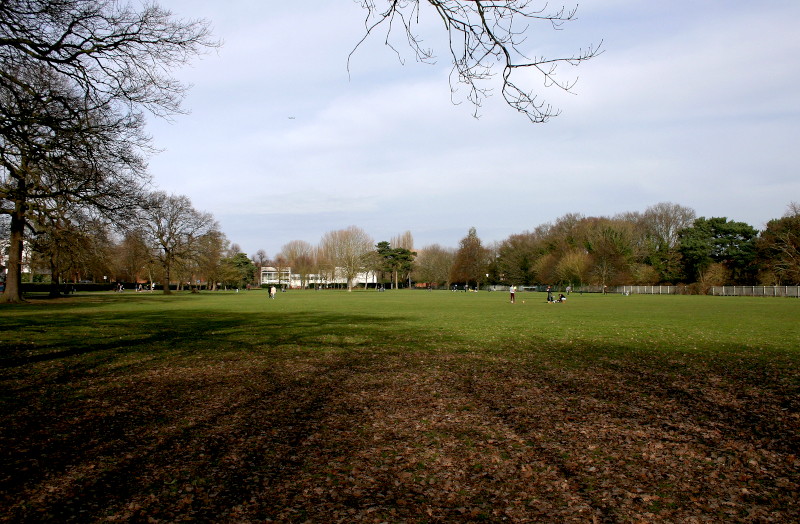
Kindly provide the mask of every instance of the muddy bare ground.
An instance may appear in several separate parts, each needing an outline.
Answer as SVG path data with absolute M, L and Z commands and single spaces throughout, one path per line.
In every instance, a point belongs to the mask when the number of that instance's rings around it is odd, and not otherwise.
M 558 363 L 543 353 L 392 351 L 362 347 L 349 351 L 289 352 L 225 359 L 87 366 L 70 366 L 59 360 L 9 364 L 2 372 L 3 395 L 0 416 L 0 517 L 3 521 L 270 522 L 800 522 L 800 422 L 797 377 L 766 365 L 739 369 L 686 360 L 598 359 L 591 363 Z

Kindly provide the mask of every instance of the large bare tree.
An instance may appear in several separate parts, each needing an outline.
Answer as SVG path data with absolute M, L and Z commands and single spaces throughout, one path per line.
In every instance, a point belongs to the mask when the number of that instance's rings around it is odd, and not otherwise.
M 368 256 L 373 250 L 373 239 L 363 230 L 356 226 L 351 226 L 345 229 L 333 231 L 326 233 L 321 240 L 320 247 L 325 254 L 326 258 L 332 262 L 335 268 L 342 272 L 347 281 L 348 291 L 352 291 L 354 278 L 367 267 Z
M 216 42 L 210 40 L 208 25 L 202 21 L 183 21 L 150 2 L 137 6 L 116 0 L 7 0 L 0 2 L 0 212 L 10 216 L 7 288 L 0 301 L 13 302 L 22 300 L 20 287 L 23 241 L 32 211 L 40 213 L 55 199 L 68 199 L 73 206 L 88 206 L 104 212 L 121 211 L 147 179 L 144 158 L 150 151 L 148 137 L 143 133 L 144 112 L 165 116 L 177 113 L 186 87 L 171 78 L 170 72 Z
M 163 279 L 162 286 L 165 294 L 169 294 L 172 270 L 177 263 L 190 268 L 196 267 L 201 253 L 200 249 L 203 245 L 201 239 L 212 232 L 219 229 L 212 216 L 208 213 L 197 211 L 186 196 L 178 195 L 168 195 L 163 192 L 153 192 L 143 212 L 142 228 L 147 234 L 154 255 L 163 269 Z
M 466 98 L 474 105 L 476 117 L 484 99 L 492 89 L 492 80 L 499 75 L 501 94 L 508 105 L 527 116 L 533 123 L 543 123 L 560 113 L 535 92 L 517 81 L 518 76 L 524 79 L 526 75 L 515 75 L 522 71 L 533 71 L 546 86 L 572 92 L 576 79 L 564 79 L 556 74 L 559 65 L 577 65 L 600 54 L 600 45 L 590 45 L 568 56 L 550 57 L 531 53 L 533 46 L 529 41 L 534 26 L 560 30 L 567 23 L 576 20 L 577 7 L 570 9 L 565 7 L 551 8 L 547 3 L 522 0 L 359 0 L 367 13 L 365 21 L 365 34 L 356 49 L 370 36 L 383 28 L 385 35 L 385 43 L 401 54 L 393 42 L 394 37 L 410 47 L 417 60 L 423 62 L 436 62 L 435 51 L 425 46 L 426 38 L 417 32 L 426 15 L 442 23 L 447 34 L 448 47 L 446 51 L 452 64 L 450 83 L 454 92 L 456 83 L 464 85 L 467 90 Z
M 642 216 L 645 228 L 655 241 L 657 249 L 661 250 L 674 249 L 678 243 L 679 237 L 678 233 L 685 228 L 691 227 L 696 217 L 695 211 L 691 208 L 674 203 L 666 202 L 661 202 L 647 208 Z

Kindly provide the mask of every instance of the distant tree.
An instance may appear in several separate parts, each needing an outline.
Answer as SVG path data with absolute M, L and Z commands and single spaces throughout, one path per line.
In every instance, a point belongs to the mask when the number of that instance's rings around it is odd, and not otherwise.
M 450 271 L 450 282 L 463 282 L 466 286 L 473 282 L 477 287 L 485 278 L 489 262 L 488 257 L 488 250 L 483 246 L 475 228 L 471 227 L 466 237 L 461 240 Z
M 149 243 L 154 249 L 154 255 L 163 269 L 163 288 L 165 295 L 170 293 L 171 272 L 176 263 L 187 262 L 199 254 L 200 239 L 211 231 L 219 229 L 211 214 L 195 210 L 186 196 L 168 195 L 163 192 L 153 192 L 143 212 L 142 228 L 147 234 Z
M 376 252 L 378 256 L 380 270 L 384 272 L 389 272 L 392 276 L 393 288 L 399 288 L 399 277 L 401 274 L 405 277 L 412 271 L 414 259 L 417 254 L 409 249 L 402 247 L 392 247 L 389 242 L 383 241 L 376 244 Z
M 252 258 L 253 263 L 256 268 L 256 284 L 260 285 L 261 273 L 262 268 L 266 266 L 268 261 L 268 257 L 266 251 L 262 249 L 259 249 Z
M 153 272 L 151 264 L 154 260 L 152 248 L 147 243 L 145 239 L 144 233 L 141 229 L 135 228 L 124 232 L 120 240 L 115 243 L 113 250 L 114 265 L 116 269 L 116 273 L 120 275 L 122 279 L 128 282 L 135 282 L 141 277 L 146 277 L 152 285 Z
M 226 277 L 226 282 L 232 286 L 238 288 L 243 288 L 253 281 L 256 271 L 256 267 L 245 253 L 237 252 L 236 254 L 223 260 L 223 264 L 228 267 L 223 270 Z
M 37 225 L 38 233 L 30 240 L 30 249 L 37 255 L 36 259 L 44 264 L 50 276 L 50 297 L 57 297 L 61 295 L 60 284 L 70 273 L 75 274 L 88 264 L 92 253 L 95 247 L 102 249 L 105 242 L 94 243 L 89 228 L 84 228 L 85 222 L 76 219 L 76 215 L 72 215 L 69 219 L 65 215 L 58 220 L 49 220 L 47 225 Z
M 278 253 L 273 260 L 272 263 L 275 268 L 277 272 L 278 280 L 278 285 L 280 288 L 283 284 L 283 276 L 286 269 L 291 269 L 288 258 L 282 253 Z M 292 281 L 287 281 L 286 284 L 290 285 Z
M 554 269 L 554 274 L 557 281 L 569 285 L 581 285 L 588 282 L 591 268 L 592 268 L 592 259 L 587 251 L 578 249 L 573 249 L 561 255 Z
M 398 235 L 394 236 L 390 239 L 390 245 L 394 248 L 400 248 L 405 249 L 409 251 L 414 251 L 414 240 L 411 231 L 406 231 Z
M 630 279 L 628 283 L 636 285 L 653 285 L 662 281 L 662 274 L 651 265 L 640 263 L 632 263 L 629 269 Z
M 301 287 L 306 288 L 308 275 L 314 271 L 314 247 L 308 242 L 301 240 L 294 240 L 285 244 L 281 250 L 294 274 L 299 274 L 301 281 Z
M 545 224 L 536 228 L 535 232 L 545 238 L 547 242 L 547 251 L 556 254 L 563 253 L 575 248 L 584 246 L 586 236 L 587 220 L 584 215 L 577 213 L 569 213 L 560 217 L 552 224 Z
M 800 204 L 792 203 L 783 217 L 769 221 L 757 240 L 757 254 L 764 271 L 768 276 L 762 276 L 762 280 L 769 280 L 771 284 L 782 285 L 800 285 Z
M 393 269 L 391 263 L 391 244 L 387 241 L 382 241 L 375 245 L 375 249 L 374 256 L 370 256 L 369 266 L 378 274 L 378 280 L 382 285 L 386 280 L 386 273 L 390 274 L 389 280 L 391 284 L 394 281 L 393 276 Z
M 546 244 L 541 235 L 534 232 L 526 232 L 512 235 L 502 242 L 498 248 L 497 269 L 501 281 L 511 284 L 522 285 L 531 285 L 536 283 L 537 275 L 535 269 L 537 260 L 546 253 Z
M 319 244 L 314 248 L 313 263 L 313 271 L 318 275 L 319 283 L 329 283 L 333 281 L 335 274 L 335 264 L 327 250 L 323 237 Z
M 198 256 L 194 258 L 195 262 L 195 270 L 198 275 L 207 282 L 208 290 L 218 290 L 218 283 L 224 283 L 232 280 L 236 278 L 235 273 L 224 263 L 225 255 L 228 251 L 228 241 L 224 234 L 215 228 L 200 237 L 197 242 L 198 248 Z
M 426 38 L 418 34 L 416 28 L 425 14 L 442 23 L 449 43 L 448 54 L 453 65 L 451 76 L 451 90 L 455 92 L 455 82 L 465 85 L 467 89 L 466 98 L 473 104 L 476 116 L 484 99 L 493 88 L 486 85 L 496 74 L 502 79 L 499 91 L 508 105 L 525 115 L 534 123 L 544 122 L 559 113 L 532 91 L 517 84 L 516 73 L 520 72 L 519 78 L 529 81 L 538 74 L 546 86 L 553 86 L 570 93 L 575 83 L 557 76 L 557 66 L 562 64 L 575 66 L 598 55 L 599 47 L 589 46 L 570 56 L 554 58 L 541 55 L 531 56 L 521 47 L 529 48 L 530 24 L 541 23 L 559 31 L 568 21 L 575 20 L 577 8 L 568 10 L 563 7 L 551 10 L 546 3 L 539 9 L 528 0 L 505 0 L 501 2 L 492 2 L 465 0 L 417 0 L 399 1 L 361 0 L 362 7 L 367 10 L 365 37 L 357 46 L 381 27 L 385 28 L 385 43 L 398 52 L 392 41 L 393 32 L 399 31 L 398 39 L 410 47 L 418 62 L 436 62 L 434 51 L 424 46 Z
M 369 254 L 372 250 L 373 240 L 366 232 L 355 226 L 351 226 L 345 229 L 329 232 L 323 236 L 320 245 L 326 259 L 332 262 L 334 267 L 342 271 L 347 283 L 348 291 L 352 291 L 353 283 L 356 276 L 366 268 Z
M 747 283 L 755 278 L 755 242 L 758 231 L 746 223 L 731 221 L 723 217 L 713 217 L 708 219 L 701 217 L 694 221 L 693 225 L 679 232 L 679 242 L 678 251 L 681 253 L 687 277 L 700 281 L 708 268 L 714 263 L 722 263 L 730 272 L 732 283 Z
M 587 219 L 587 233 L 585 241 L 585 248 L 591 259 L 591 268 L 590 273 L 595 283 L 602 286 L 625 283 L 630 280 L 630 268 L 635 258 L 636 235 L 634 225 L 627 221 L 604 218 Z
M 679 232 L 692 225 L 696 217 L 695 210 L 674 203 L 662 202 L 647 208 L 640 218 L 647 239 L 647 250 L 643 261 L 657 272 L 656 281 L 676 283 L 684 279 L 681 256 L 677 248 L 679 241 Z
M 680 231 L 691 226 L 697 216 L 693 209 L 670 202 L 661 202 L 647 208 L 643 214 L 642 218 L 648 233 L 655 241 L 657 250 L 663 252 L 676 247 L 678 243 Z
M 449 275 L 455 256 L 455 250 L 451 248 L 447 248 L 443 247 L 438 244 L 432 244 L 421 249 L 415 261 L 415 275 L 414 279 L 418 282 L 428 283 L 435 286 L 449 284 Z

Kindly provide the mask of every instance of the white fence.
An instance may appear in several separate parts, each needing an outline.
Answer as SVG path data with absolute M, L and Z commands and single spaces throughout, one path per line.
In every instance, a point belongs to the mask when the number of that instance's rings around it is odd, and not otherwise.
M 685 286 L 656 285 L 644 286 L 616 286 L 608 292 L 627 294 L 681 294 L 685 292 Z
M 711 294 L 717 296 L 753 296 L 776 297 L 791 297 L 800 298 L 800 286 L 716 286 L 711 288 Z
M 773 297 L 791 297 L 800 298 L 800 286 L 715 286 L 710 288 L 708 294 L 716 296 L 750 296 Z M 690 288 L 684 285 L 675 286 L 661 285 L 651 286 L 613 286 L 606 289 L 606 293 L 625 294 L 690 294 Z M 585 286 L 581 289 L 585 292 L 603 292 L 602 286 Z
M 800 286 L 716 286 L 710 288 L 708 294 L 716 296 L 750 296 L 773 297 L 791 297 L 800 298 Z M 682 294 L 689 294 L 693 291 L 691 287 L 684 285 L 673 286 L 669 285 L 627 285 L 625 286 L 608 286 L 604 292 L 611 294 L 657 294 L 661 295 Z M 572 293 L 603 293 L 603 286 L 593 285 L 587 285 L 573 289 Z M 519 291 L 544 291 L 547 286 L 520 286 Z M 508 291 L 508 286 L 493 285 L 487 288 L 491 291 Z M 563 287 L 553 286 L 553 292 L 566 292 Z
M 620 294 L 662 294 L 666 295 L 673 294 L 688 294 L 687 286 L 683 285 L 676 286 L 668 285 L 633 285 L 609 286 L 604 289 L 603 286 L 595 285 L 585 285 L 574 289 L 573 292 L 597 293 Z

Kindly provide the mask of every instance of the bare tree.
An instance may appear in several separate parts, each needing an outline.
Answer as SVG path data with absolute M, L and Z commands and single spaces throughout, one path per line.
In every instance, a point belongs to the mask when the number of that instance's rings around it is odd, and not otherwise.
M 211 214 L 194 210 L 189 199 L 184 196 L 168 195 L 163 192 L 155 192 L 151 196 L 143 214 L 142 228 L 147 232 L 151 246 L 154 250 L 154 256 L 160 263 L 164 271 L 163 288 L 165 295 L 170 293 L 171 272 L 175 264 L 183 262 L 183 266 L 189 266 L 188 262 L 198 256 L 200 244 L 199 240 L 210 232 L 219 229 Z
M 327 283 L 332 281 L 335 273 L 335 263 L 330 258 L 322 239 L 319 244 L 314 249 L 314 253 L 313 257 L 314 261 L 314 270 L 318 275 L 318 281 L 321 283 Z
M 390 245 L 394 248 L 399 248 L 406 249 L 410 251 L 414 251 L 414 242 L 413 235 L 410 230 L 396 236 L 391 237 L 390 241 Z
M 563 80 L 555 74 L 559 65 L 577 65 L 600 54 L 599 45 L 582 49 L 570 56 L 554 58 L 539 55 L 529 56 L 527 37 L 532 31 L 531 24 L 541 24 L 560 31 L 567 22 L 575 21 L 577 8 L 569 9 L 563 7 L 551 10 L 547 3 L 537 8 L 531 0 L 361 0 L 361 5 L 367 12 L 364 36 L 353 52 L 371 35 L 381 28 L 385 29 L 385 43 L 401 55 L 391 40 L 393 33 L 400 32 L 399 38 L 409 46 L 419 62 L 435 62 L 435 51 L 423 46 L 424 37 L 416 33 L 421 18 L 428 14 L 441 20 L 448 37 L 450 58 L 452 69 L 450 78 L 451 90 L 455 91 L 454 84 L 459 83 L 467 86 L 467 99 L 474 105 L 476 117 L 483 100 L 493 88 L 486 86 L 496 75 L 500 75 L 502 96 L 508 105 L 527 116 L 533 123 L 542 123 L 561 113 L 532 91 L 516 83 L 514 73 L 523 70 L 535 71 L 547 87 L 554 87 L 570 93 L 577 80 Z
M 111 228 L 109 224 L 89 216 L 80 209 L 71 207 L 66 201 L 48 208 L 46 214 L 41 214 L 31 217 L 31 223 L 35 231 L 29 245 L 35 255 L 34 259 L 44 263 L 50 275 L 50 297 L 61 296 L 60 283 L 68 279 L 71 274 L 74 280 L 78 274 L 107 274 L 111 268 L 113 243 L 110 236 Z
M 262 268 L 266 266 L 268 261 L 268 257 L 267 252 L 263 249 L 258 249 L 251 259 L 253 263 L 256 267 L 256 285 L 260 286 L 261 280 L 261 274 Z
M 144 233 L 141 229 L 134 229 L 124 233 L 121 239 L 114 247 L 114 261 L 116 269 L 126 281 L 132 282 L 137 280 L 141 277 L 147 277 L 152 285 L 152 269 L 151 265 L 153 261 L 152 252 L 146 241 Z
M 278 253 L 275 257 L 272 262 L 276 270 L 277 275 L 278 279 L 278 287 L 281 288 L 283 287 L 283 276 L 286 269 L 290 267 L 289 262 L 286 256 L 282 253 Z M 286 283 L 287 287 L 291 285 L 291 279 Z
M 308 274 L 312 272 L 314 261 L 314 247 L 309 243 L 302 240 L 293 240 L 282 246 L 282 252 L 293 272 L 300 275 L 301 281 L 301 286 L 305 289 Z
M 678 232 L 683 229 L 692 226 L 697 214 L 693 209 L 673 203 L 665 202 L 661 202 L 647 208 L 642 216 L 642 219 L 649 234 L 653 236 L 657 244 L 657 249 L 663 250 L 675 248 L 679 240 Z
M 8 0 L 0 3 L 0 212 L 9 215 L 9 268 L 6 291 L 0 300 L 11 303 L 22 299 L 19 285 L 24 236 L 33 212 L 41 213 L 54 198 L 68 198 L 72 206 L 88 206 L 107 213 L 131 206 L 131 195 L 147 181 L 143 156 L 150 152 L 148 137 L 143 132 L 144 110 L 162 116 L 177 113 L 186 87 L 169 77 L 172 68 L 185 63 L 207 46 L 213 46 L 206 22 L 179 20 L 153 3 L 144 4 L 139 11 L 130 4 L 110 0 Z
M 198 274 L 205 278 L 209 289 L 214 291 L 218 289 L 218 283 L 225 281 L 227 277 L 224 273 L 227 268 L 223 265 L 224 257 L 224 253 L 228 250 L 227 246 L 228 242 L 224 234 L 220 231 L 214 229 L 199 238 L 199 256 L 197 259 L 197 268 Z
M 366 232 L 356 226 L 350 226 L 349 228 L 326 233 L 319 244 L 326 256 L 336 268 L 340 270 L 347 281 L 348 291 L 352 291 L 353 283 L 356 276 L 366 268 L 369 253 L 372 252 L 373 240 Z
M 447 248 L 443 247 L 438 244 L 433 244 L 425 247 L 420 251 L 415 261 L 415 280 L 418 282 L 424 282 L 434 286 L 441 285 L 446 285 L 449 281 L 449 273 L 455 257 L 455 250 L 451 248 Z

